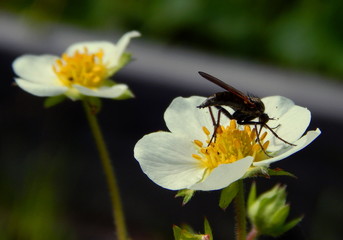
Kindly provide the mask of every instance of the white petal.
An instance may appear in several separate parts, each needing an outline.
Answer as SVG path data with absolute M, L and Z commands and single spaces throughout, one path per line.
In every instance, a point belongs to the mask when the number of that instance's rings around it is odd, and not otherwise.
M 60 95 L 64 93 L 68 90 L 68 88 L 64 86 L 52 85 L 43 84 L 24 80 L 25 79 L 16 78 L 15 80 L 19 87 L 20 87 L 24 90 L 36 96 L 44 97 L 49 96 L 55 96 Z
M 128 86 L 124 84 L 118 84 L 111 86 L 112 87 L 104 86 L 96 89 L 92 89 L 79 85 L 73 85 L 73 87 L 77 89 L 80 93 L 84 95 L 97 97 L 108 98 L 116 98 L 122 95 L 128 88 Z
M 196 108 L 206 99 L 203 97 L 193 96 L 188 98 L 179 97 L 175 98 L 165 112 L 164 117 L 167 126 L 169 130 L 173 133 L 189 138 L 192 140 L 196 139 L 202 141 L 206 141 L 206 135 L 202 132 L 202 127 L 205 126 L 212 132 L 214 127 L 209 113 L 208 108 L 202 109 Z M 216 115 L 217 111 L 214 108 L 214 114 Z
M 309 110 L 303 107 L 296 105 L 290 100 L 284 97 L 275 96 L 273 97 L 264 98 L 263 101 L 265 102 L 266 110 L 265 112 L 272 118 L 267 124 L 271 127 L 278 136 L 288 142 L 293 143 L 299 139 L 303 134 L 306 130 L 310 122 L 311 118 L 311 114 Z M 265 139 L 271 141 L 267 151 L 277 151 L 285 147 L 290 146 L 281 140 L 276 137 L 270 131 Z
M 197 160 L 192 157 L 192 151 L 194 151 L 194 144 L 169 132 L 157 132 L 146 135 L 138 141 L 134 149 L 134 156 L 139 163 L 144 173 L 154 182 L 164 188 L 172 190 L 176 190 L 188 188 L 202 179 L 205 170 L 200 167 Z
M 308 145 L 320 135 L 321 133 L 320 129 L 316 129 L 315 131 L 309 131 L 302 137 L 297 141 L 295 142 L 296 146 L 290 147 L 286 149 L 281 150 L 276 157 L 271 158 L 266 160 L 254 163 L 252 164 L 255 166 L 268 166 L 272 163 L 283 159 L 299 151 L 304 148 Z
M 281 96 L 269 96 L 261 99 L 265 106 L 265 112 L 269 115 L 271 115 L 268 117 L 274 118 L 278 118 L 284 114 L 292 107 L 295 105 L 293 101 L 285 97 Z
M 205 191 L 216 190 L 224 188 L 242 177 L 247 171 L 251 165 L 253 161 L 253 157 L 249 156 L 245 158 L 229 164 L 222 164 L 215 168 L 205 180 L 201 182 L 197 183 L 190 187 L 190 189 L 195 190 L 201 190 Z
M 116 66 L 118 62 L 118 60 L 114 60 L 114 58 L 117 59 L 117 54 L 118 50 L 116 45 L 110 42 L 106 41 L 91 41 L 89 42 L 82 42 L 71 45 L 66 51 L 67 54 L 71 56 L 77 51 L 81 53 L 85 53 L 85 48 L 87 48 L 88 52 L 92 54 L 93 53 L 98 53 L 101 49 L 104 53 L 103 59 L 104 63 L 108 65 L 107 67 L 110 68 Z
M 32 82 L 46 84 L 59 85 L 56 74 L 54 72 L 52 67 L 55 62 L 58 58 L 52 55 L 42 55 L 38 56 L 32 55 L 24 55 L 16 59 L 15 59 L 12 65 L 14 71 L 22 80 L 26 80 Z
M 71 45 L 65 52 L 69 55 L 73 55 L 77 49 L 80 53 L 84 53 L 86 47 L 90 54 L 91 53 L 96 53 L 100 51 L 101 50 L 103 50 L 104 54 L 103 61 L 104 59 L 104 63 L 108 64 L 108 68 L 111 68 L 116 67 L 121 56 L 125 50 L 131 38 L 140 36 L 139 32 L 135 31 L 134 31 L 124 34 L 116 45 L 111 42 L 107 41 L 94 41 L 82 42 Z
M 100 50 L 111 49 L 115 48 L 115 45 L 112 43 L 108 41 L 86 41 L 84 42 L 80 42 L 73 44 L 66 49 L 65 53 L 69 55 L 74 55 L 74 54 L 77 50 L 79 53 L 83 53 L 85 52 L 85 48 L 87 48 L 88 53 L 96 53 L 100 51 Z
M 141 34 L 137 31 L 131 31 L 129 32 L 128 32 L 121 37 L 117 43 L 118 52 L 117 53 L 117 59 L 112 60 L 115 62 L 118 62 L 121 56 L 124 52 L 128 45 L 131 39 L 132 38 L 141 36 Z

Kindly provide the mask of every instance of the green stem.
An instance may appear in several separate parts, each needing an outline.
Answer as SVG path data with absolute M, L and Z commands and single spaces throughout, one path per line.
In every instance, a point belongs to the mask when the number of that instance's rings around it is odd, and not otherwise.
M 244 189 L 243 180 L 238 180 L 238 187 L 239 189 L 237 194 L 234 200 L 235 216 L 236 226 L 235 224 L 236 236 L 236 240 L 245 240 L 246 238 L 246 211 L 245 206 Z
M 84 99 L 83 104 L 87 117 L 92 133 L 94 137 L 99 154 L 104 173 L 105 173 L 107 184 L 111 199 L 112 209 L 114 219 L 114 223 L 117 233 L 118 240 L 128 240 L 128 234 L 126 228 L 125 219 L 118 185 L 114 169 L 112 165 L 106 145 L 99 125 L 97 120 L 96 115 L 93 110 L 91 105 Z

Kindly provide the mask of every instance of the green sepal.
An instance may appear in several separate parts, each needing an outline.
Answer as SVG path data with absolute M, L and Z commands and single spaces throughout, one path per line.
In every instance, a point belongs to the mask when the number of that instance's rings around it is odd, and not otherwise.
M 125 92 L 118 97 L 112 99 L 119 100 L 125 100 L 130 99 L 135 97 L 131 90 L 129 89 L 128 88 Z
M 278 168 L 272 169 L 268 168 L 267 173 L 270 176 L 288 176 L 293 178 L 297 178 L 297 176 L 291 173 L 280 168 Z
M 270 169 L 272 168 L 264 167 L 255 167 L 251 169 L 243 176 L 243 178 L 260 177 L 270 178 L 270 176 L 287 176 L 295 178 L 297 178 L 295 175 L 280 168 Z
M 252 167 L 254 168 L 250 168 L 249 171 L 246 172 L 242 178 L 244 179 L 245 178 L 249 178 L 261 176 L 265 176 L 267 174 L 268 168 L 269 167 Z
M 114 74 L 126 65 L 131 61 L 131 54 L 129 53 L 124 52 L 119 60 L 118 64 L 116 66 L 111 69 L 110 68 L 109 75 L 112 76 Z
M 277 235 L 274 236 L 279 236 L 288 231 L 294 227 L 301 221 L 302 221 L 303 217 L 303 216 L 296 218 L 290 221 L 283 226 L 284 227 L 280 229 Z
M 101 99 L 97 97 L 85 96 L 83 98 L 83 102 L 84 100 L 86 104 L 90 107 L 92 115 L 93 113 L 94 115 L 99 113 L 101 109 L 102 105 Z
M 277 222 L 275 221 L 283 222 L 283 224 L 278 226 L 270 226 L 270 230 L 271 229 L 269 233 L 270 236 L 277 237 L 281 235 L 289 230 L 298 224 L 303 218 L 304 217 L 299 217 L 290 221 L 287 223 L 285 223 L 288 216 L 289 215 L 290 207 L 289 205 L 285 205 L 281 208 L 271 216 L 271 222 Z
M 173 225 L 173 231 L 174 239 L 176 240 L 181 239 L 182 231 L 182 229 L 176 225 Z
M 209 236 L 209 239 L 207 240 L 213 240 L 213 236 L 211 227 L 207 218 L 205 218 L 204 221 L 204 233 Z
M 182 229 L 186 231 L 187 232 L 192 233 L 190 234 L 195 234 L 195 232 L 193 228 L 189 225 L 187 224 L 182 224 Z
M 256 184 L 254 181 L 251 186 L 247 201 L 247 205 L 249 209 L 255 201 L 256 200 L 257 192 L 256 188 Z
M 234 182 L 227 187 L 221 190 L 221 192 L 219 202 L 219 207 L 223 209 L 224 210 L 228 207 L 237 194 L 239 189 L 238 184 L 238 182 Z
M 289 214 L 290 208 L 291 207 L 287 204 L 281 207 L 275 212 L 272 214 L 271 218 L 271 222 L 274 222 L 276 220 L 279 222 L 284 224 Z
M 173 225 L 173 229 L 174 237 L 175 240 L 213 240 L 209 234 L 196 234 L 192 228 L 188 225 L 185 225 L 181 228 L 176 225 Z
M 183 200 L 182 205 L 184 205 L 188 203 L 194 195 L 195 191 L 196 190 L 185 189 L 181 189 L 183 190 L 179 190 L 175 196 L 176 197 L 183 197 Z
M 44 107 L 47 108 L 53 107 L 54 106 L 64 101 L 67 97 L 64 95 L 59 95 L 57 96 L 49 97 L 45 99 L 44 103 Z

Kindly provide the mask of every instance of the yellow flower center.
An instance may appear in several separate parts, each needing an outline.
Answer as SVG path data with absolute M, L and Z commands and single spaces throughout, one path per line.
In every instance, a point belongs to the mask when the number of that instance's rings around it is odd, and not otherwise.
M 222 164 L 232 163 L 245 157 L 249 156 L 253 156 L 255 161 L 259 161 L 268 158 L 265 152 L 269 144 L 269 141 L 263 142 L 268 132 L 265 132 L 259 136 L 260 142 L 259 144 L 257 140 L 256 129 L 251 130 L 250 126 L 245 125 L 243 130 L 237 129 L 237 124 L 235 120 L 231 120 L 229 126 L 219 126 L 216 133 L 216 138 L 209 144 L 212 135 L 209 130 L 205 127 L 201 130 L 207 135 L 207 141 L 205 144 L 199 140 L 194 140 L 194 143 L 198 149 L 198 154 L 193 154 L 192 157 L 198 160 L 201 167 L 211 171 L 219 165 Z M 262 144 L 263 150 L 261 147 Z
M 64 53 L 61 58 L 57 60 L 53 67 L 53 71 L 55 72 L 59 79 L 65 86 L 70 87 L 74 84 L 78 84 L 88 88 L 97 88 L 102 85 L 108 74 L 107 68 L 103 61 L 103 56 L 104 54 L 102 49 L 95 53 L 89 53 L 88 49 L 85 46 L 83 54 L 76 50 L 74 55 L 70 56 Z

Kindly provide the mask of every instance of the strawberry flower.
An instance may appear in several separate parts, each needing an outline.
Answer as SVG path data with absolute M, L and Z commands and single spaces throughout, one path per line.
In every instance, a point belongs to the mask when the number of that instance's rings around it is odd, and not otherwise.
M 256 141 L 256 130 L 247 125 L 238 125 L 235 120 L 231 120 L 225 117 L 221 117 L 220 126 L 217 132 L 215 141 L 210 142 L 214 127 L 208 109 L 199 109 L 195 106 L 199 105 L 206 99 L 203 97 L 194 96 L 187 98 L 179 97 L 173 100 L 163 116 L 170 132 L 162 131 L 148 134 L 138 141 L 134 150 L 134 154 L 144 173 L 153 181 L 162 187 L 172 190 L 188 189 L 204 191 L 222 189 L 239 179 L 244 178 L 251 171 L 261 168 L 266 168 L 272 163 L 283 159 L 305 147 L 321 134 L 319 129 L 305 133 L 311 119 L 311 115 L 308 109 L 296 105 L 289 99 L 279 96 L 266 97 L 262 99 L 265 106 L 265 111 L 272 119 L 267 124 L 281 137 L 294 145 L 290 145 L 277 138 L 267 129 L 263 128 L 259 137 L 261 144 Z M 213 108 L 215 117 L 217 111 Z
M 106 41 L 84 42 L 73 44 L 59 57 L 52 55 L 24 55 L 17 58 L 13 63 L 14 72 L 19 76 L 15 78 L 17 85 L 26 91 L 34 95 L 42 97 L 50 97 L 64 95 L 73 100 L 77 100 L 85 96 L 89 96 L 115 99 L 132 94 L 126 84 L 118 84 L 109 79 L 130 60 L 130 55 L 124 52 L 131 39 L 140 36 L 140 32 L 132 31 L 123 35 L 119 41 L 115 44 Z

